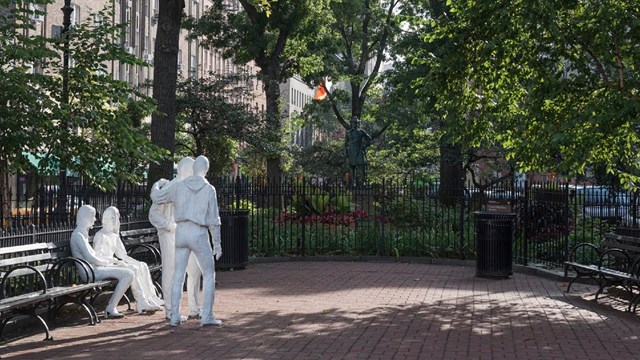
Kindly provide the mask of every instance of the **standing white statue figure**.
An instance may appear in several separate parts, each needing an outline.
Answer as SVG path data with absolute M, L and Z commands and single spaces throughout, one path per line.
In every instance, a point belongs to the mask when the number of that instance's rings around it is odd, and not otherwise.
M 131 287 L 136 303 L 136 309 L 138 313 L 160 311 L 164 302 L 157 295 L 147 264 L 130 257 L 127 253 L 126 249 L 119 236 L 120 228 L 120 214 L 118 208 L 111 206 L 103 211 L 102 222 L 103 227 L 94 235 L 93 246 L 98 256 L 115 262 L 120 261 L 124 262 L 123 266 L 133 271 L 134 276 Z
M 89 205 L 83 205 L 78 209 L 77 216 L 77 227 L 73 232 L 70 239 L 70 245 L 72 256 L 82 259 L 88 262 L 93 268 L 96 280 L 114 279 L 118 280 L 117 286 L 114 290 L 106 307 L 104 314 L 105 318 L 121 318 L 125 316 L 117 311 L 117 306 L 126 291 L 132 283 L 134 276 L 133 271 L 123 266 L 125 262 L 104 258 L 96 254 L 94 250 L 89 244 L 89 238 L 88 231 L 92 228 L 95 221 L 96 209 Z
M 167 319 L 170 319 L 171 309 L 172 280 L 175 269 L 175 233 L 176 225 L 173 214 L 173 208 L 172 204 L 159 204 L 153 201 L 149 213 L 149 219 L 152 225 L 157 228 L 162 260 L 162 278 L 161 282 L 165 305 Z M 187 277 L 188 317 L 194 317 L 199 316 L 201 311 L 198 298 L 198 294 L 201 282 L 201 271 L 194 254 L 191 253 L 186 270 Z M 177 177 L 170 182 L 164 179 L 158 181 L 152 190 L 152 193 L 165 186 L 185 179 L 193 174 L 193 166 L 194 160 L 189 157 L 185 157 L 178 162 L 177 169 Z
M 177 224 L 175 240 L 176 246 L 176 259 L 171 302 L 171 315 L 170 322 L 171 326 L 178 326 L 181 320 L 179 310 L 185 273 L 189 256 L 193 251 L 203 272 L 203 307 L 201 315 L 201 326 L 211 325 L 218 326 L 223 323 L 214 317 L 213 310 L 215 291 L 215 277 L 214 256 L 217 261 L 222 253 L 220 231 L 220 220 L 215 188 L 204 178 L 209 168 L 209 161 L 205 156 L 200 156 L 195 159 L 193 169 L 194 175 L 182 181 L 169 184 L 160 189 L 158 183 L 154 184 L 151 194 L 152 200 L 160 204 L 169 203 L 173 204 L 174 217 Z M 209 232 L 211 232 L 214 244 L 213 252 L 209 240 Z

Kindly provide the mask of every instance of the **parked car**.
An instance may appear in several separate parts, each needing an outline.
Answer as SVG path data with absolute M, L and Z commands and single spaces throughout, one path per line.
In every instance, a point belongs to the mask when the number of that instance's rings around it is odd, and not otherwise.
M 572 191 L 571 195 L 575 196 L 575 200 L 578 208 L 582 210 L 582 214 L 588 217 L 597 218 L 614 223 L 631 223 L 638 222 L 639 214 L 637 210 L 637 206 L 628 193 L 614 190 L 605 186 L 586 186 L 579 185 L 571 187 Z

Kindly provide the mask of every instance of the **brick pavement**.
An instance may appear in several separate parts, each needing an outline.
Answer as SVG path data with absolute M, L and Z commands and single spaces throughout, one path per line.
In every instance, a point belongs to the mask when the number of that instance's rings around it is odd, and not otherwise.
M 251 264 L 245 271 L 219 272 L 215 312 L 225 322 L 221 328 L 199 328 L 197 320 L 191 320 L 172 333 L 162 314 L 142 315 L 131 313 L 124 319 L 104 321 L 96 326 L 88 326 L 78 321 L 82 313 L 75 317 L 76 323 L 53 329 L 54 342 L 43 342 L 41 333 L 0 345 L 0 359 L 112 359 L 409 359 L 636 359 L 640 357 L 640 316 L 621 311 L 625 305 L 607 298 L 596 305 L 589 294 L 593 287 L 576 284 L 569 295 L 563 292 L 567 284 L 540 277 L 515 273 L 510 280 L 476 279 L 474 267 L 418 264 L 363 262 L 291 262 Z

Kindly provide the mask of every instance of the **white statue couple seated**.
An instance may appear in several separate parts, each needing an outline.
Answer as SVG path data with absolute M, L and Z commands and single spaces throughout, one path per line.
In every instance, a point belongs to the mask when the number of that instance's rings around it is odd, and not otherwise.
M 103 213 L 102 223 L 103 227 L 94 237 L 94 248 L 90 247 L 88 231 L 93 227 L 96 217 L 96 209 L 89 205 L 83 205 L 77 212 L 77 226 L 71 235 L 70 244 L 72 255 L 88 262 L 93 268 L 96 280 L 116 279 L 118 282 L 108 303 L 104 314 L 105 318 L 120 318 L 125 316 L 117 311 L 117 306 L 127 289 L 131 287 L 136 303 L 136 310 L 140 313 L 157 311 L 162 309 L 163 301 L 157 295 L 146 263 L 138 261 L 127 255 L 126 250 L 119 236 L 119 230 L 120 226 L 118 209 L 114 207 L 107 208 Z
M 200 322 L 202 326 L 219 326 L 223 323 L 214 317 L 213 310 L 215 291 L 215 274 L 214 255 L 217 261 L 222 253 L 220 231 L 220 220 L 215 188 L 204 178 L 210 166 L 207 157 L 200 156 L 195 159 L 185 158 L 178 163 L 178 177 L 171 181 L 161 179 L 153 185 L 150 196 L 153 202 L 149 216 L 151 223 L 157 227 L 163 260 L 163 277 L 162 284 L 170 326 L 177 326 L 187 318 L 179 314 L 185 274 L 189 268 L 188 281 L 189 315 L 195 315 L 200 311 Z M 197 297 L 199 286 L 200 272 L 196 271 L 200 268 L 203 279 L 203 306 L 201 310 L 197 308 Z M 213 239 L 213 250 L 209 239 L 210 232 Z

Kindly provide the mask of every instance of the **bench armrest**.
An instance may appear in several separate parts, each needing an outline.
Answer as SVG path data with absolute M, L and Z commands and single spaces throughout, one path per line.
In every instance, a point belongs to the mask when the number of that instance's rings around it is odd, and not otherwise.
M 597 261 L 601 260 L 602 254 L 601 250 L 597 247 L 590 243 L 579 243 L 573 247 L 569 254 L 568 261 L 573 262 L 583 263 L 582 259 L 577 258 L 579 253 L 583 254 L 582 258 L 584 258 L 584 255 L 588 253 L 592 259 L 592 263 L 595 265 Z
M 640 278 L 640 256 L 638 256 L 633 263 L 630 268 L 629 273 L 633 276 Z
M 598 262 L 598 269 L 601 269 L 603 266 L 615 270 L 624 272 L 628 272 L 632 263 L 629 254 L 621 249 L 615 248 L 610 248 L 603 252 L 602 253 Z
M 17 265 L 10 268 L 4 275 L 0 284 L 0 298 L 6 298 L 6 287 L 11 274 L 12 273 L 21 269 L 28 269 L 32 271 L 41 280 L 42 288 L 37 290 L 42 292 L 42 294 L 46 294 L 47 288 L 47 282 L 44 274 L 33 266 L 29 265 Z
M 62 259 L 61 259 L 52 264 L 48 272 L 51 277 L 51 285 L 58 285 L 58 280 L 62 279 L 63 275 L 61 272 L 65 267 L 73 266 L 76 270 L 84 275 L 84 280 L 86 284 L 95 282 L 95 274 L 93 268 L 86 260 L 78 258 L 72 257 L 67 257 Z M 69 283 L 64 285 L 70 285 Z M 79 277 L 82 279 L 82 276 Z
M 155 265 L 159 265 L 162 263 L 160 251 L 155 247 L 149 244 L 139 243 L 141 244 L 136 244 L 131 246 L 127 248 L 127 255 L 132 256 L 136 250 L 141 249 L 145 249 L 146 251 L 145 252 L 151 253 L 154 262 L 152 263 Z

